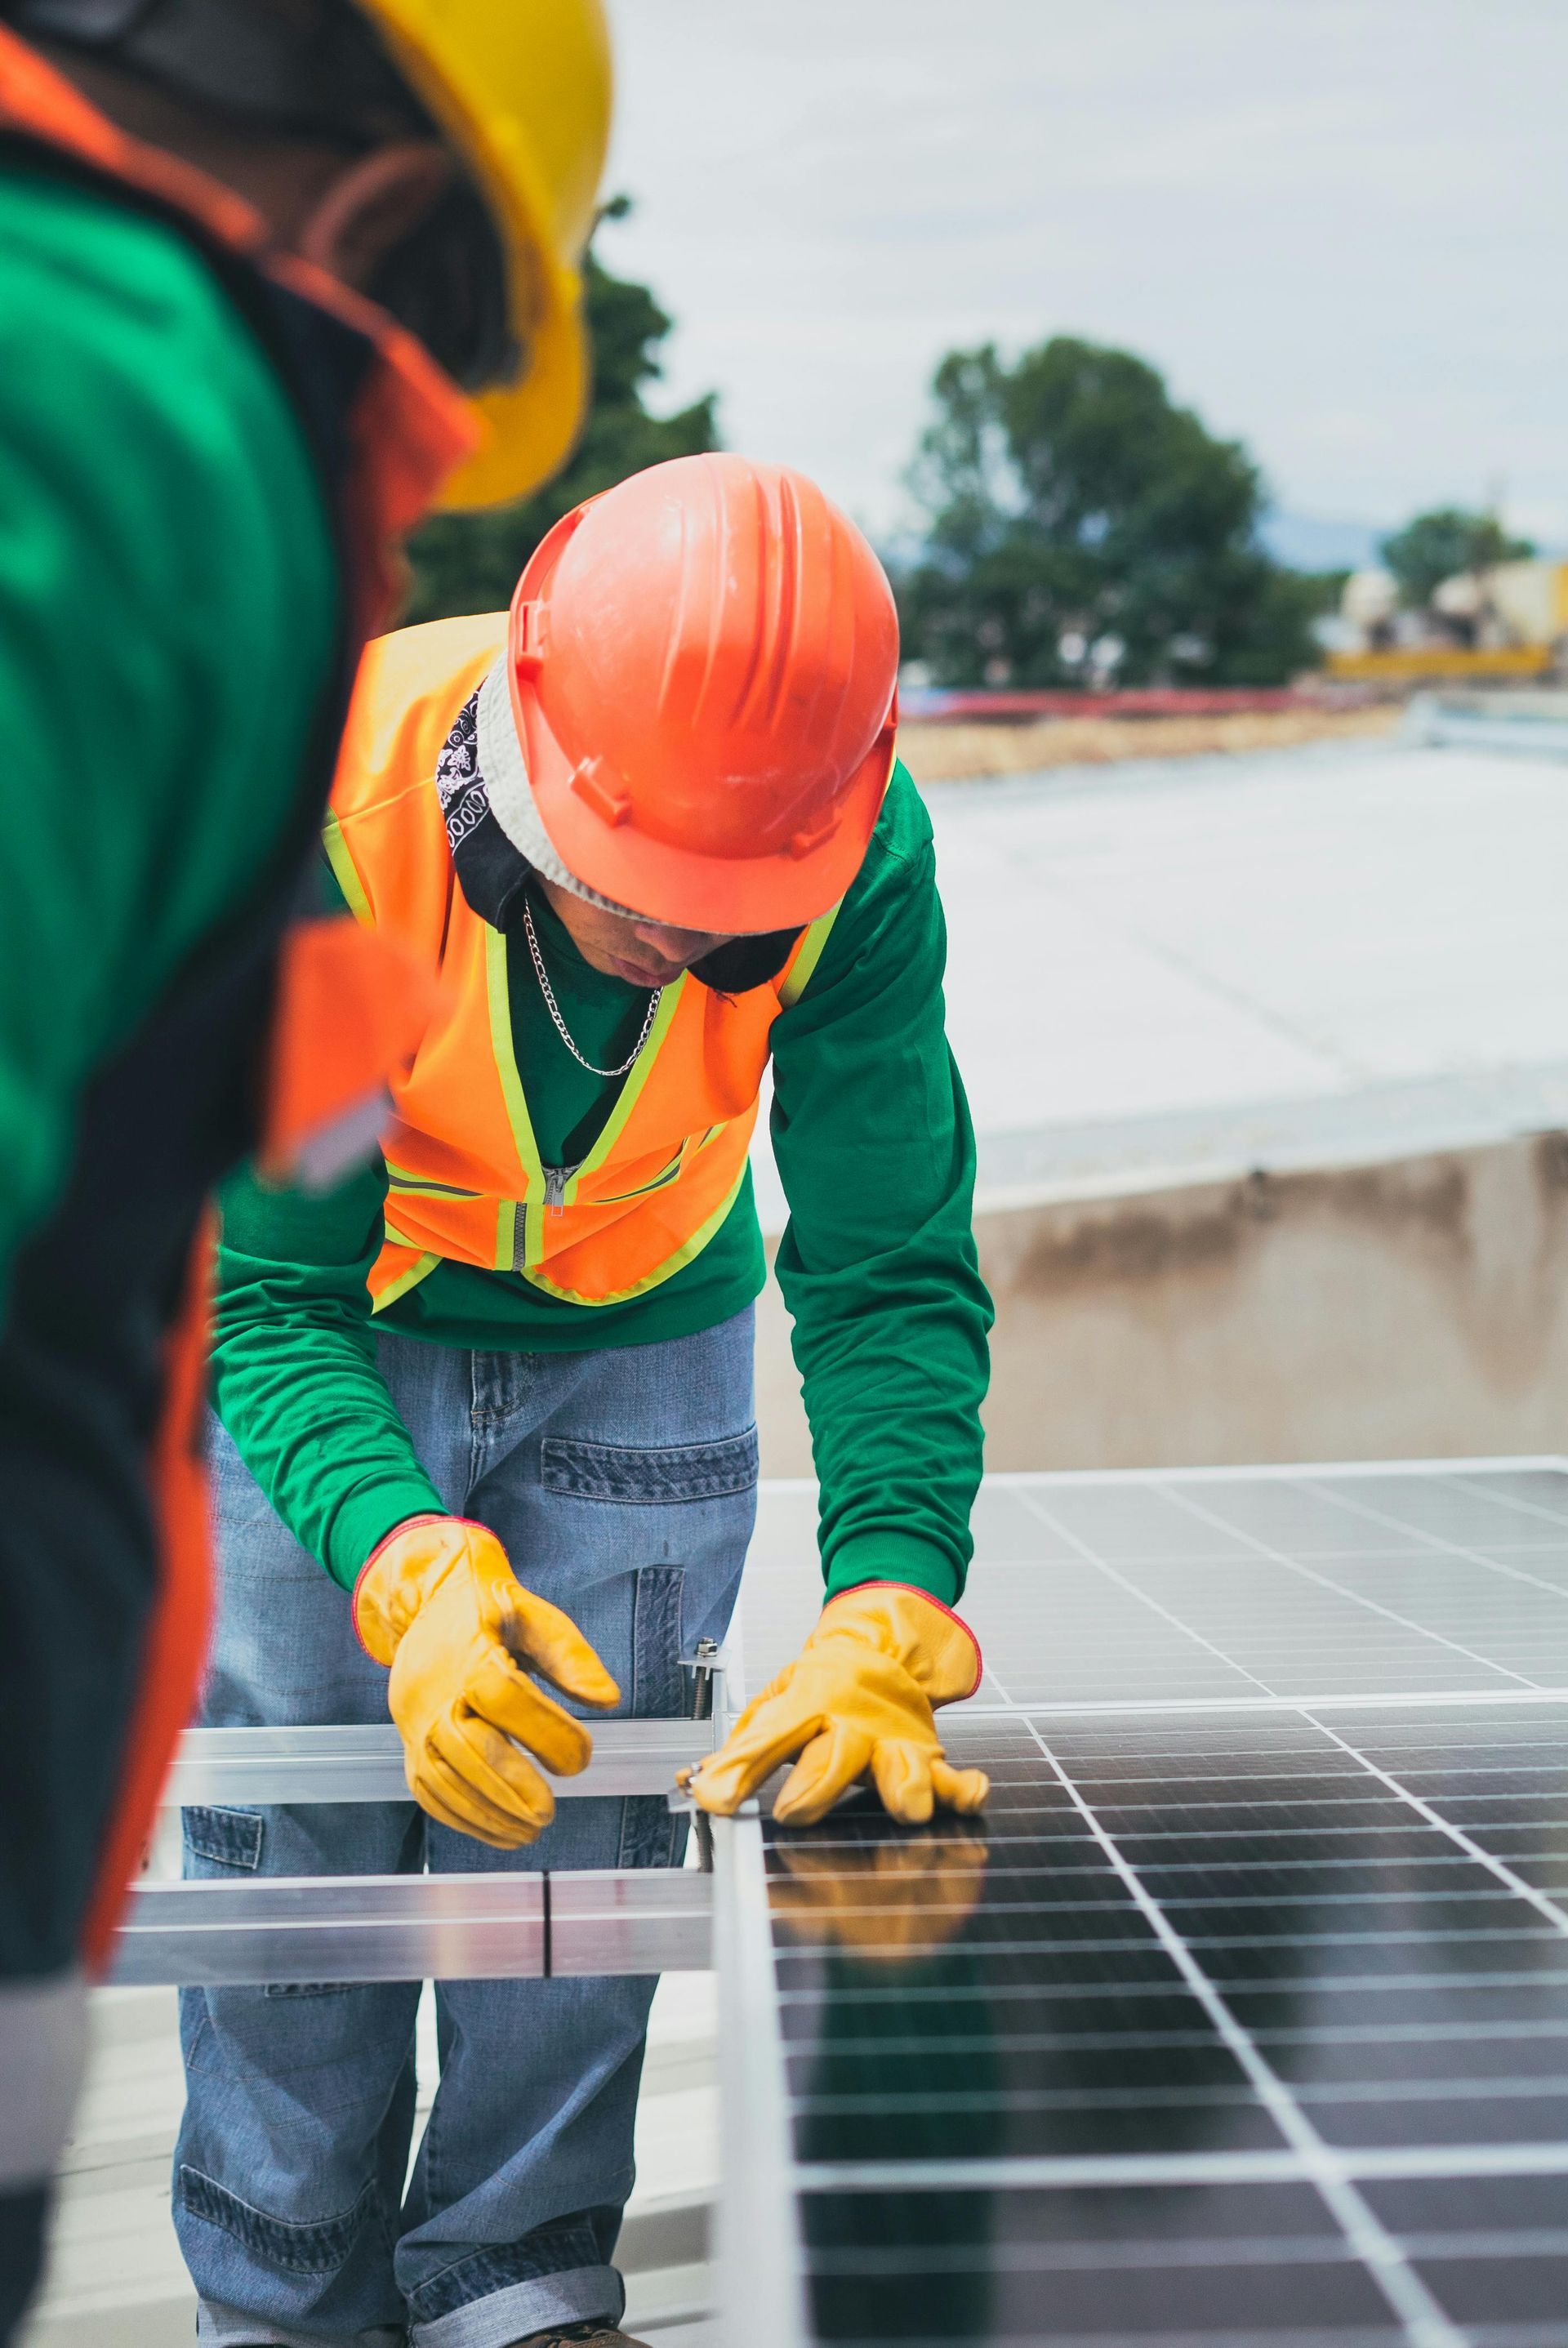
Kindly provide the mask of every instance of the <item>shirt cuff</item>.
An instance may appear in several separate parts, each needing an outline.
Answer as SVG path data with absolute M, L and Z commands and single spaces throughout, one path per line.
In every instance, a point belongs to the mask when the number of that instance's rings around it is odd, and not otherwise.
M 361 1570 L 376 1546 L 401 1523 L 415 1516 L 448 1516 L 450 1512 L 431 1483 L 416 1474 L 405 1478 L 385 1480 L 354 1494 L 335 1512 L 324 1561 L 330 1577 L 346 1591 L 352 1591 Z
M 868 1581 L 896 1581 L 918 1588 L 949 1606 L 955 1605 L 963 1591 L 963 1577 L 947 1551 L 916 1536 L 892 1530 L 857 1535 L 841 1544 L 825 1563 L 826 1594 L 830 1598 Z

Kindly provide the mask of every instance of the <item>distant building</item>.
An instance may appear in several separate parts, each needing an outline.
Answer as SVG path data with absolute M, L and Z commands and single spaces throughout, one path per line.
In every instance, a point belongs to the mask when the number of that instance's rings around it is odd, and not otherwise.
M 1440 582 L 1424 610 L 1400 609 L 1396 581 L 1387 570 L 1366 567 L 1348 575 L 1334 623 L 1324 631 L 1330 675 L 1349 679 L 1394 683 L 1537 680 L 1568 674 L 1568 562 L 1534 557 L 1455 575 Z

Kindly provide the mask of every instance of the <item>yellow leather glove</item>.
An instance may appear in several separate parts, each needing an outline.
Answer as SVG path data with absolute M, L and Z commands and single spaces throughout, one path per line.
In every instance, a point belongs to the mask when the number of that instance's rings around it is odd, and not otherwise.
M 923 1824 L 937 1804 L 965 1814 L 980 1809 L 990 1788 L 984 1772 L 949 1767 L 934 1726 L 934 1707 L 972 1694 L 981 1680 L 981 1656 L 974 1635 L 955 1614 L 916 1587 L 882 1581 L 862 1585 L 830 1599 L 799 1654 L 742 1714 L 727 1740 L 686 1782 L 697 1806 L 716 1815 L 731 1816 L 784 1760 L 797 1760 L 772 1812 L 781 1824 L 815 1823 L 869 1769 L 886 1810 L 903 1823 Z
M 353 1600 L 354 1625 L 366 1652 L 391 1669 L 387 1705 L 404 1743 L 406 1779 L 418 1804 L 441 1823 L 499 1849 L 511 1849 L 533 1841 L 554 1816 L 554 1796 L 529 1754 L 558 1776 L 581 1773 L 592 1755 L 592 1739 L 585 1726 L 542 1694 L 519 1665 L 524 1663 L 568 1695 L 594 1706 L 614 1706 L 620 1691 L 586 1640 L 564 1613 L 519 1583 L 499 1539 L 483 1525 L 449 1516 L 408 1519 L 378 1544 L 357 1579 Z

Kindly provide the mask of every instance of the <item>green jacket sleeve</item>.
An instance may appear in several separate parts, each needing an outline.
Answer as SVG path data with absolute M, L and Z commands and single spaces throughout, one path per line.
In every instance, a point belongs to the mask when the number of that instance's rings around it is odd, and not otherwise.
M 0 170 L 0 1305 L 15 1251 L 55 1198 L 69 1159 L 77 1102 L 94 1068 L 130 1035 L 201 937 L 246 893 L 284 822 L 333 641 L 336 575 L 320 496 L 299 428 L 273 370 L 203 265 L 177 234 L 98 196 L 15 170 Z
M 366 1276 L 380 1242 L 387 1171 L 381 1159 L 329 1194 L 311 1197 L 264 1187 L 249 1172 L 232 1179 L 223 1195 L 212 1356 L 215 1407 L 265 1494 L 290 1530 L 349 1590 L 369 1552 L 386 1533 L 409 1515 L 445 1510 L 446 1503 L 418 1463 L 412 1443 L 376 1365 Z
M 929 820 L 908 774 L 899 767 L 869 852 L 801 998 L 775 1022 L 772 1140 L 790 1212 L 776 1262 L 789 1313 L 820 1488 L 820 1539 L 829 1593 L 879 1578 L 912 1582 L 949 1603 L 960 1594 L 972 1550 L 967 1522 L 983 1465 L 979 1408 L 986 1387 L 990 1301 L 980 1276 L 972 1227 L 975 1143 L 963 1088 L 945 1038 L 942 986 L 946 945 Z

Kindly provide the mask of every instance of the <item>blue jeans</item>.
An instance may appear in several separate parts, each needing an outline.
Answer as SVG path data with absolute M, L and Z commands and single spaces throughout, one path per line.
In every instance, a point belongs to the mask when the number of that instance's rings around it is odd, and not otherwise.
M 418 2343 L 418 2348 L 499 2348 L 555 2323 L 622 2315 L 624 2291 L 611 2260 L 633 2173 L 633 2129 L 652 1982 L 645 1977 L 438 1983 L 440 2083 L 406 2195 L 414 2103 L 417 1983 L 187 1991 L 181 2003 L 188 2098 L 175 2165 L 175 2226 L 201 2302 L 199 2338 L 215 2343 Z M 752 1313 L 666 1344 L 564 1354 L 476 1353 L 381 1335 L 378 1364 L 425 1467 L 450 1508 L 494 1528 L 523 1580 L 573 1615 L 623 1687 L 623 1715 L 665 1717 L 683 1709 L 678 1658 L 699 1636 L 725 1634 L 753 1524 L 757 1465 L 752 1402 Z M 222 1429 L 214 1433 L 222 1601 L 203 1717 L 211 1725 L 385 1721 L 387 1675 L 356 1644 L 346 1596 L 284 1529 Z M 501 1853 L 434 1823 L 410 1803 L 185 1811 L 186 1874 L 201 1877 L 671 1866 L 681 1846 L 663 1796 L 564 1800 L 552 1825 L 530 1850 Z

